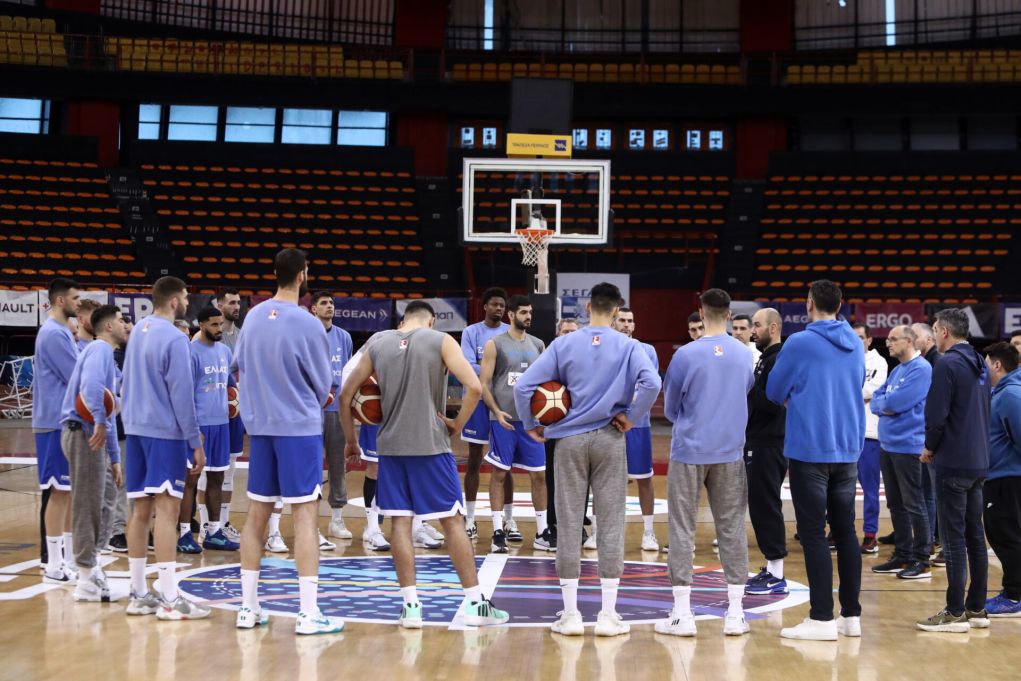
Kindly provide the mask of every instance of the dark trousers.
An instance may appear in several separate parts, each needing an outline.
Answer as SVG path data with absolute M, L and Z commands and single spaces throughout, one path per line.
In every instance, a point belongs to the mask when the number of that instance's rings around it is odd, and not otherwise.
M 556 440 L 548 440 L 544 443 L 545 449 L 546 461 L 545 478 L 548 503 L 547 507 L 548 511 L 547 515 L 548 525 L 552 533 L 555 535 L 557 530 L 557 520 L 555 498 L 554 456 L 555 454 Z
M 837 552 L 839 584 L 840 615 L 847 617 L 860 616 L 861 555 L 855 528 L 855 499 L 857 468 L 856 463 L 810 463 L 791 459 L 789 463 L 789 477 L 799 536 L 803 548 L 810 591 L 810 618 L 819 621 L 831 621 L 834 617 L 832 560 L 826 534 L 826 524 L 828 520 Z
M 935 542 L 939 538 L 937 509 L 935 491 L 935 483 L 934 472 L 931 467 L 927 465 L 922 465 L 922 471 L 921 480 L 924 502 L 929 522 L 929 528 L 932 541 Z
M 51 488 L 47 488 L 42 491 L 41 497 L 40 520 L 40 562 L 45 565 L 48 561 L 48 546 L 46 540 L 47 535 L 46 530 L 45 517 Z
M 1002 566 L 1003 575 L 1002 588 L 1005 596 L 1013 601 L 1021 600 L 1021 477 L 1014 476 L 985 481 L 983 491 L 985 505 L 984 516 L 986 536 Z
M 788 553 L 786 543 L 786 526 L 784 521 L 781 497 L 781 488 L 788 469 L 788 462 L 783 452 L 783 444 L 773 445 L 756 445 L 746 448 L 744 455 L 746 467 L 748 491 L 748 508 L 757 544 L 764 557 L 768 560 L 780 560 L 786 557 Z
M 922 562 L 928 565 L 931 545 L 931 532 L 928 525 L 928 518 L 925 508 L 921 477 L 923 465 L 917 455 L 881 452 L 880 462 L 886 493 L 887 505 L 891 515 L 895 536 L 895 548 L 894 559 L 910 562 Z
M 982 520 L 983 510 L 983 488 L 984 478 L 962 477 L 943 475 L 936 469 L 936 490 L 942 546 L 946 556 L 947 588 L 947 608 L 953 615 L 960 615 L 966 609 L 977 611 L 982 610 L 985 604 L 988 578 L 988 557 Z M 965 599 L 965 589 L 970 574 L 970 581 Z

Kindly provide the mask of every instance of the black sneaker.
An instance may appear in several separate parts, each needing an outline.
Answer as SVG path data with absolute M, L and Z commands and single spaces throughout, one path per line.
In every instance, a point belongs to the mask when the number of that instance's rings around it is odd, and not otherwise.
M 872 572 L 876 573 L 887 574 L 885 573 L 893 574 L 898 573 L 909 568 L 911 564 L 907 561 L 894 557 L 887 562 L 872 567 Z
M 497 530 L 493 533 L 491 545 L 491 553 L 508 553 L 507 540 L 505 532 L 502 530 Z
M 884 545 L 895 545 L 895 534 L 896 533 L 892 532 L 887 535 L 877 537 L 878 543 Z
M 945 552 L 941 549 L 937 554 L 931 561 L 932 567 L 945 567 L 946 563 Z
M 122 553 L 127 552 L 127 543 L 125 534 L 121 533 L 112 536 L 109 542 L 109 547 L 115 552 Z
M 533 543 L 533 548 L 537 550 L 543 550 L 549 552 L 556 552 L 557 543 L 555 535 L 547 528 L 542 534 L 537 535 Z
M 927 579 L 933 577 L 929 565 L 925 562 L 917 561 L 911 563 L 908 567 L 898 572 L 897 577 L 901 579 Z

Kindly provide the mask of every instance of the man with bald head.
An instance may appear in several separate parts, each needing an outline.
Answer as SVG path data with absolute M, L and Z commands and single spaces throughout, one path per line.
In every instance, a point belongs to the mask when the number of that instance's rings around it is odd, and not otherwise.
M 747 581 L 745 593 L 751 595 L 774 594 L 787 594 L 788 589 L 784 574 L 784 560 L 787 554 L 786 534 L 781 497 L 781 488 L 788 469 L 788 462 L 784 454 L 784 443 L 786 412 L 784 407 L 770 401 L 765 393 L 768 378 L 781 347 L 782 318 L 775 308 L 763 308 L 756 312 L 751 321 L 751 337 L 760 355 L 754 370 L 754 383 L 748 395 L 748 419 L 744 454 L 748 483 L 749 511 L 757 544 L 768 563 L 758 574 Z
M 911 325 L 911 329 L 915 336 L 914 346 L 932 367 L 941 356 L 936 346 L 934 333 L 932 326 L 926 323 L 915 323 Z

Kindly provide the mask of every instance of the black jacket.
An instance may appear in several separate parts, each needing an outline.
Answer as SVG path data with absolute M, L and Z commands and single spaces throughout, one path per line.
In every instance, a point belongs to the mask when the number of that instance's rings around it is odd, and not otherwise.
M 765 446 L 778 446 L 782 448 L 784 444 L 786 412 L 785 407 L 775 404 L 766 397 L 766 387 L 769 375 L 776 362 L 781 345 L 776 344 L 763 350 L 754 371 L 755 382 L 748 394 L 748 420 L 746 430 L 746 449 Z
M 931 364 L 929 365 L 935 366 L 936 362 L 941 358 L 941 356 L 934 344 L 926 354 L 925 352 L 924 358 Z
M 939 473 L 947 476 L 986 477 L 989 465 L 988 430 L 990 406 L 991 382 L 983 357 L 970 344 L 960 343 L 951 347 L 934 366 L 925 408 L 925 447 L 934 453 L 934 464 Z

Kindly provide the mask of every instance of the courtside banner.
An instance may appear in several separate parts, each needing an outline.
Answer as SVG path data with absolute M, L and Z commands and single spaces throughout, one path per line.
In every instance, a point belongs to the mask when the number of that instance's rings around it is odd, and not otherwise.
M 1006 338 L 1014 331 L 1021 329 L 1021 304 L 1003 304 L 1002 311 L 1001 335 Z
M 344 297 L 334 297 L 335 307 L 334 323 L 346 331 L 354 331 L 373 332 L 390 329 L 392 325 L 392 301 L 388 299 L 383 300 L 375 299 Z
M 624 302 L 624 306 L 629 307 L 630 297 L 630 275 L 614 273 L 558 273 L 556 277 L 557 289 L 557 294 L 560 304 L 560 317 L 565 319 L 570 318 L 576 319 L 581 324 L 588 324 L 588 314 L 585 307 L 591 298 L 591 288 L 600 283 L 609 283 L 618 287 Z
M 783 325 L 781 333 L 785 337 L 797 332 L 804 331 L 810 320 L 808 316 L 806 305 L 804 302 L 789 302 L 787 303 L 782 303 L 779 310 L 783 320 Z M 838 315 L 838 319 L 846 320 L 851 318 L 852 312 L 852 306 L 848 304 L 843 304 L 840 309 Z
M 47 290 L 40 290 L 37 292 L 38 298 L 38 325 L 40 326 L 47 320 L 50 309 Z M 81 299 L 90 299 L 102 305 L 108 304 L 110 297 L 110 293 L 103 291 L 80 291 Z
M 898 326 L 916 323 L 927 323 L 924 304 L 867 304 L 857 303 L 855 307 L 855 320 L 869 326 L 874 338 L 886 338 L 891 330 Z
M 2 290 L 0 294 L 0 326 L 27 327 L 37 326 L 39 322 L 39 297 L 36 291 L 16 291 Z
M 998 338 L 998 330 L 1000 318 L 1000 310 L 997 304 L 977 304 L 962 306 L 936 303 L 926 305 L 925 310 L 928 318 L 932 319 L 939 310 L 949 308 L 958 308 L 963 310 L 969 319 L 969 337 L 988 339 Z
M 467 326 L 467 312 L 468 302 L 466 298 L 427 298 L 422 300 L 432 306 L 436 314 L 435 330 L 445 332 L 462 332 Z M 396 300 L 396 310 L 398 318 L 402 317 L 406 308 L 411 301 L 407 300 Z
M 572 154 L 572 137 L 568 135 L 546 135 L 509 133 L 507 137 L 507 147 L 506 152 L 508 156 L 530 156 L 561 157 L 570 158 Z
M 146 294 L 113 293 L 109 297 L 110 304 L 117 306 L 125 317 L 129 317 L 133 323 L 137 323 L 141 320 L 153 313 L 153 305 L 151 297 Z

